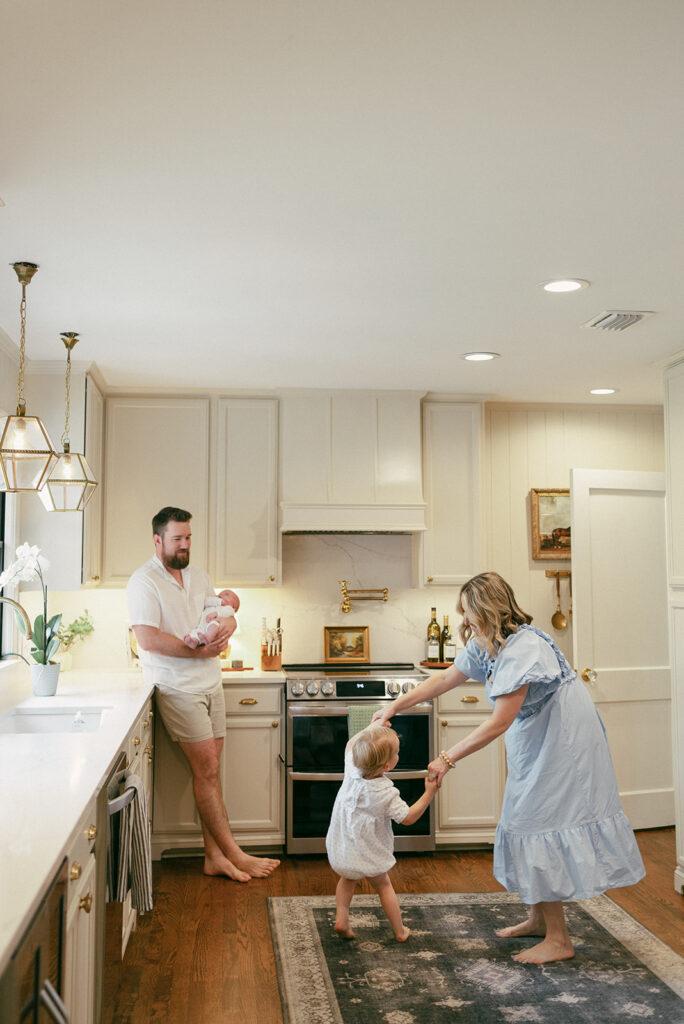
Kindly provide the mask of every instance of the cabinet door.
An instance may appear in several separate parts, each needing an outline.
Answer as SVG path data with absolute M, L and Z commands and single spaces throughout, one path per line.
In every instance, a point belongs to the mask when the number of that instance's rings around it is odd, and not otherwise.
M 104 502 L 104 577 L 107 583 L 126 583 L 132 572 L 154 553 L 151 530 L 151 518 L 164 506 L 180 507 L 193 513 L 192 561 L 203 568 L 207 563 L 209 462 L 209 403 L 204 399 L 147 397 L 125 398 L 114 397 L 106 400 L 106 460 Z
M 84 512 L 83 527 L 82 584 L 98 585 L 101 577 L 103 486 L 104 404 L 104 399 L 91 377 L 87 375 L 85 385 L 85 456 L 94 474 L 98 484 Z
M 438 794 L 438 813 L 437 842 L 450 843 L 492 842 L 499 816 L 505 780 L 505 749 L 503 741 L 499 739 L 457 763 L 455 768 L 448 772 Z M 440 716 L 438 729 L 439 750 L 449 749 L 490 716 L 477 713 Z
M 70 896 L 66 925 L 65 1003 L 69 1012 L 69 1024 L 92 1024 L 94 1017 L 95 952 L 96 938 L 96 864 L 95 855 L 91 854 L 86 863 L 78 887 Z
M 258 841 L 267 837 L 269 841 L 284 842 L 282 806 L 283 778 L 279 756 L 282 744 L 282 723 L 279 717 L 248 714 L 226 715 L 227 732 L 223 760 L 223 796 L 232 830 L 241 842 Z
M 231 398 L 218 401 L 217 465 L 214 521 L 215 525 L 216 547 L 212 578 L 216 586 L 265 585 L 280 583 L 280 536 L 278 528 L 277 481 L 277 448 L 278 404 L 276 399 L 246 398 Z
M 426 508 L 426 528 L 423 538 L 422 583 L 428 585 L 459 585 L 481 570 L 480 491 L 480 459 L 481 409 L 479 405 L 443 402 L 424 402 L 423 407 L 423 467 Z

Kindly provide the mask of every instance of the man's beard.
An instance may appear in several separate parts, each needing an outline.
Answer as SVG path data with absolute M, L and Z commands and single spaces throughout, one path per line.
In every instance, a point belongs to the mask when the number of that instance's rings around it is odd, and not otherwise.
M 187 551 L 182 551 L 170 556 L 163 555 L 163 560 L 164 564 L 168 569 L 181 570 L 187 567 L 189 563 L 190 553 Z

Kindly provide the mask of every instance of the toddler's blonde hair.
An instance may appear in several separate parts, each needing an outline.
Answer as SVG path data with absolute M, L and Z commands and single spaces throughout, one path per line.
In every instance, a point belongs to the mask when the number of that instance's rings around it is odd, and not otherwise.
M 385 726 L 372 725 L 357 734 L 352 740 L 352 758 L 355 765 L 361 772 L 362 776 L 367 779 L 377 777 L 393 755 L 399 743 L 399 735 L 392 729 Z

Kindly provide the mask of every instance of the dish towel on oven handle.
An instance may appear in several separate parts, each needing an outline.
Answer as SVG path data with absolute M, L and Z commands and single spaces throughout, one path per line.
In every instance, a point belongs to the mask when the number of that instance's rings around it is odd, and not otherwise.
M 152 880 L 151 842 L 146 792 L 141 777 L 127 770 L 123 777 L 123 793 L 132 788 L 135 792 L 132 801 L 120 811 L 118 855 L 118 873 L 116 899 L 121 902 L 125 900 L 129 887 L 131 891 L 131 906 L 142 913 L 153 909 Z
M 351 705 L 348 710 L 348 735 L 350 739 L 355 735 L 368 727 L 371 723 L 372 717 L 378 711 L 382 710 L 383 705 Z

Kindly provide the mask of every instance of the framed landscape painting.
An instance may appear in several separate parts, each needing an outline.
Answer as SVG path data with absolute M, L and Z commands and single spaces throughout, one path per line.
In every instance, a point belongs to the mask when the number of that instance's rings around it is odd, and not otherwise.
M 540 560 L 569 560 L 571 556 L 570 489 L 533 488 L 530 492 L 532 558 Z
M 369 626 L 356 627 L 324 627 L 324 662 L 331 664 L 337 664 L 361 662 L 369 662 Z

